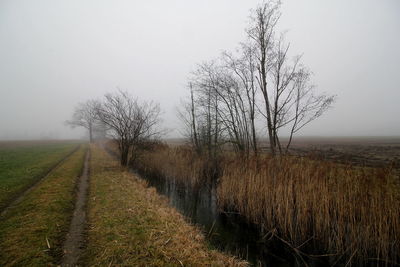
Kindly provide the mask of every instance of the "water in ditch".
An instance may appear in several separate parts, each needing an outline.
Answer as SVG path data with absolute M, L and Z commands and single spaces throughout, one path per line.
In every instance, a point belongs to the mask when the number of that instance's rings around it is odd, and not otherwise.
M 257 227 L 248 223 L 239 215 L 235 213 L 220 212 L 217 205 L 216 185 L 212 183 L 208 185 L 193 187 L 189 185 L 182 184 L 177 182 L 173 179 L 167 179 L 161 176 L 153 176 L 146 173 L 141 173 L 131 169 L 132 173 L 139 174 L 140 177 L 148 182 L 149 186 L 156 188 L 158 193 L 167 197 L 171 206 L 175 207 L 182 214 L 192 223 L 201 227 L 206 235 L 207 239 L 212 246 L 220 251 L 227 252 L 240 258 L 249 261 L 252 266 L 275 266 L 279 267 L 296 266 L 301 266 L 305 265 L 302 258 L 301 260 L 280 242 L 269 242 L 270 235 L 261 233 Z M 311 261 L 307 260 L 306 266 L 327 266 L 327 262 Z M 118 158 L 117 154 L 103 145 L 103 148 L 112 156 Z
M 142 178 L 149 182 L 149 186 L 155 187 L 158 193 L 168 197 L 170 204 L 189 219 L 192 223 L 200 226 L 204 231 L 211 245 L 221 251 L 225 251 L 238 256 L 243 259 L 247 260 L 254 266 L 291 266 L 296 265 L 295 259 L 288 253 L 280 253 L 278 257 L 275 251 L 280 249 L 275 247 L 274 252 L 270 250 L 266 244 L 267 242 L 262 236 L 256 227 L 245 223 L 241 217 L 234 213 L 220 213 L 217 206 L 216 191 L 215 186 L 206 186 L 193 188 L 179 184 L 172 180 L 168 180 L 162 177 L 149 177 L 143 174 Z

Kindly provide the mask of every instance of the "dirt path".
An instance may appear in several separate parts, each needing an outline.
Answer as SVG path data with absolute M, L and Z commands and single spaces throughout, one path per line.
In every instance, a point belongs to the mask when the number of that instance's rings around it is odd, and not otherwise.
M 86 221 L 86 210 L 87 196 L 89 184 L 89 176 L 90 154 L 90 148 L 86 154 L 83 171 L 79 179 L 78 184 L 78 190 L 76 199 L 75 208 L 69 231 L 67 235 L 66 240 L 63 247 L 64 255 L 61 262 L 61 266 L 77 266 L 78 261 L 83 251 L 84 247 L 84 233 Z
M 0 208 L 0 217 L 4 216 L 10 208 L 16 205 L 22 201 L 27 194 L 28 194 L 42 182 L 52 171 L 56 169 L 61 165 L 80 148 L 80 145 L 79 145 L 75 148 L 69 153 L 50 168 L 38 179 L 34 182 L 17 196 L 10 201 L 6 207 L 2 210 Z

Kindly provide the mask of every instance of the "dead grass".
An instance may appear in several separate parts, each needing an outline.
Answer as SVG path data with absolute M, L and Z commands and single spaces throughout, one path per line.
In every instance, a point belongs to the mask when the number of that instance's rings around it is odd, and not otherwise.
M 71 215 L 73 210 L 75 182 L 77 177 L 81 172 L 86 147 L 82 147 L 61 165 L 47 176 L 20 202 L 16 205 L 10 208 L 4 216 L 0 218 L 0 266 L 55 266 L 62 254 L 61 247 L 63 239 L 68 229 Z
M 188 224 L 178 212 L 169 206 L 167 200 L 157 194 L 155 188 L 148 188 L 145 182 L 118 166 L 118 162 L 114 160 L 101 149 L 97 147 L 93 147 L 91 166 L 91 177 L 89 207 L 88 247 L 83 262 L 87 266 L 217 266 L 246 266 L 246 263 L 208 248 L 203 235 L 197 228 Z
M 300 247 L 305 248 L 309 247 L 311 253 L 333 253 L 338 257 L 342 256 L 344 262 L 351 260 L 361 265 L 373 258 L 381 262 L 399 262 L 400 244 L 400 186 L 394 170 L 389 168 L 384 169 L 360 168 L 335 164 L 327 162 L 315 161 L 303 158 L 284 157 L 275 159 L 267 158 L 263 159 L 257 169 L 255 161 L 246 162 L 235 160 L 225 163 L 224 170 L 218 189 L 218 197 L 220 206 L 226 209 L 233 209 L 238 211 L 254 223 L 261 226 L 265 231 L 272 231 L 280 238 L 286 241 L 294 248 Z
M 193 187 L 210 179 L 207 174 L 208 165 L 208 161 L 202 158 L 196 156 L 194 152 L 189 148 L 181 146 L 182 147 L 166 148 L 161 149 L 152 152 L 144 151 L 141 156 L 138 163 L 134 168 L 143 174 L 151 177 L 158 176 L 164 177 L 170 180 L 174 180 L 180 183 Z
M 234 157 L 230 152 L 220 156 L 220 167 L 223 173 L 219 178 L 217 194 L 220 210 L 239 212 L 250 222 L 256 224 L 266 236 L 289 247 L 296 256 L 307 258 L 311 254 L 331 254 L 330 258 L 344 263 L 351 262 L 362 265 L 367 263 L 376 262 L 380 264 L 389 264 L 400 263 L 400 186 L 397 170 L 390 167 L 384 168 L 365 168 L 300 157 L 290 157 L 272 158 L 264 154 L 258 160 L 258 166 L 255 159 L 246 160 L 242 158 Z M 193 185 L 204 179 L 203 174 L 207 172 L 205 161 L 186 149 L 174 147 L 145 153 L 137 167 L 145 173 L 188 183 Z

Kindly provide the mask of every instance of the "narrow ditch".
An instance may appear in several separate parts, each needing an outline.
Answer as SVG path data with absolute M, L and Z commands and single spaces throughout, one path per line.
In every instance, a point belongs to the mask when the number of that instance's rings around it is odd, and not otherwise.
M 61 261 L 61 266 L 77 266 L 79 260 L 84 248 L 85 237 L 84 235 L 86 223 L 86 209 L 88 189 L 89 185 L 90 155 L 90 147 L 85 156 L 85 160 L 83 169 L 82 174 L 79 178 L 78 185 L 75 207 L 72 218 L 70 227 L 63 246 L 63 250 L 64 254 Z

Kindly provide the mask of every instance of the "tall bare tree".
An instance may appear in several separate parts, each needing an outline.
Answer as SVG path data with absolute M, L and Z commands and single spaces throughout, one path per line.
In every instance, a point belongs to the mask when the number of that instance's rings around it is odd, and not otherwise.
M 276 150 L 276 141 L 274 137 L 273 126 L 273 121 L 271 111 L 271 102 L 270 95 L 268 91 L 268 74 L 272 64 L 273 54 L 273 44 L 276 24 L 278 23 L 280 16 L 280 1 L 268 1 L 255 9 L 252 14 L 250 27 L 246 30 L 251 43 L 253 43 L 255 48 L 254 51 L 254 55 L 257 61 L 256 65 L 258 74 L 257 78 L 258 84 L 264 100 L 265 110 L 265 114 L 267 122 L 267 127 L 271 151 L 274 155 Z
M 311 72 L 306 69 L 301 63 L 301 56 L 296 56 L 290 61 L 289 54 L 290 44 L 285 43 L 283 34 L 278 38 L 275 37 L 275 29 L 280 17 L 280 2 L 270 1 L 258 7 L 253 13 L 250 26 L 248 30 L 249 43 L 256 47 L 253 51 L 258 71 L 257 76 L 258 85 L 263 97 L 263 104 L 264 108 L 260 109 L 262 115 L 266 118 L 270 147 L 272 154 L 287 152 L 291 143 L 294 134 L 309 123 L 322 115 L 331 105 L 334 101 L 335 97 L 322 93 L 318 95 L 315 91 L 315 87 L 310 85 L 310 80 Z M 284 127 L 289 128 L 289 133 L 290 137 L 285 150 L 282 149 L 282 145 L 280 139 L 280 132 Z
M 88 100 L 87 102 L 81 103 L 76 106 L 71 120 L 67 120 L 65 124 L 69 125 L 74 128 L 75 127 L 82 127 L 88 130 L 90 143 L 94 142 L 93 141 L 93 133 L 95 126 L 97 118 L 97 113 L 96 111 L 99 104 L 99 102 L 95 100 Z

